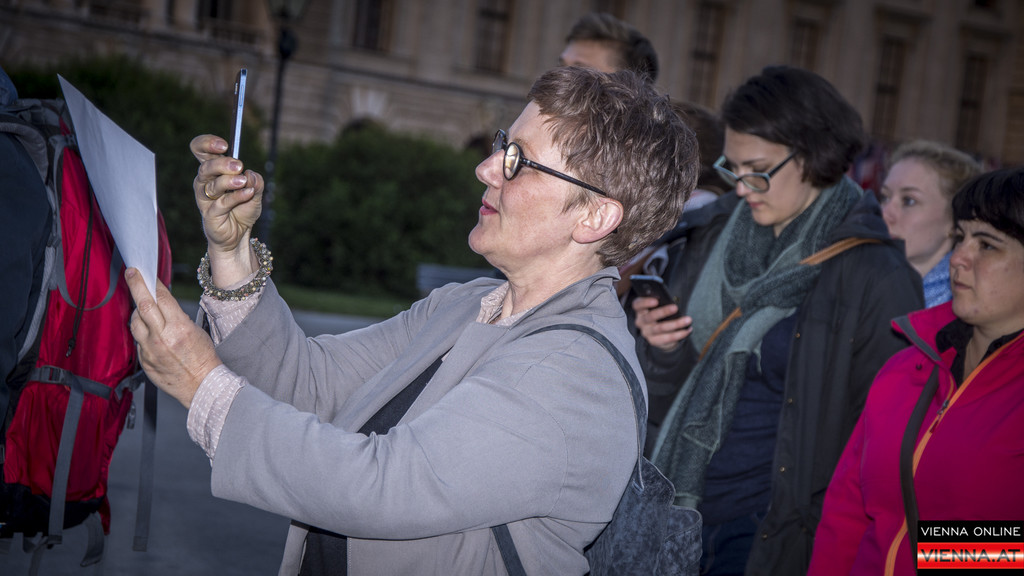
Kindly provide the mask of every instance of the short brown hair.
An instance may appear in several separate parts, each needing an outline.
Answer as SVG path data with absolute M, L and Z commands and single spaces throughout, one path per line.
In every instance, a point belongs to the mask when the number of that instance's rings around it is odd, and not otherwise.
M 578 67 L 559 67 L 546 72 L 534 84 L 528 95 L 550 123 L 554 142 L 560 149 L 567 168 L 583 181 L 596 186 L 623 205 L 624 215 L 616 233 L 605 238 L 598 252 L 605 265 L 621 265 L 676 224 L 686 200 L 696 184 L 699 168 L 697 143 L 693 132 L 672 109 L 668 97 L 657 94 L 641 76 L 629 71 L 606 74 Z M 593 193 L 580 188 L 578 194 L 569 204 L 576 205 L 590 200 Z
M 592 12 L 581 17 L 573 26 L 566 38 L 566 43 L 583 40 L 601 42 L 613 48 L 620 58 L 618 68 L 631 70 L 646 77 L 650 82 L 654 82 L 658 75 L 658 58 L 650 40 L 631 25 L 607 13 Z
M 890 155 L 887 167 L 889 169 L 901 160 L 912 159 L 919 161 L 938 174 L 942 190 L 946 198 L 951 200 L 963 184 L 975 176 L 981 173 L 982 169 L 980 163 L 966 153 L 944 144 L 927 140 L 912 140 L 898 146 Z

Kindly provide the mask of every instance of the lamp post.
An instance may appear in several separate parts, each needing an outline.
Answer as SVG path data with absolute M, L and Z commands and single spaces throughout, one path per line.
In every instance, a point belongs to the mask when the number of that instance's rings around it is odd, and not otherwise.
M 273 108 L 270 142 L 265 170 L 265 185 L 262 216 L 259 221 L 259 238 L 269 246 L 271 242 L 271 231 L 274 214 L 272 206 L 275 193 L 275 175 L 277 156 L 277 145 L 285 66 L 297 47 L 297 38 L 289 26 L 300 18 L 307 4 L 307 0 L 267 0 L 267 6 L 271 17 L 278 25 L 279 30 L 278 43 L 278 63 Z

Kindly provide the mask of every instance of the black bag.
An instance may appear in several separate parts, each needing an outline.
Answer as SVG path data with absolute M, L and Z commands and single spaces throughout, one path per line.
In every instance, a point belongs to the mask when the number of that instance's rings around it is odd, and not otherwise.
M 593 576 L 623 576 L 650 575 L 661 576 L 694 575 L 698 573 L 702 547 L 701 539 L 702 521 L 699 512 L 693 509 L 673 505 L 675 488 L 655 465 L 642 456 L 646 426 L 646 408 L 639 379 L 619 350 L 603 335 L 588 327 L 575 324 L 558 324 L 536 330 L 529 335 L 552 330 L 575 330 L 589 335 L 606 348 L 616 361 L 629 386 L 637 422 L 638 458 L 633 473 L 608 526 L 585 551 Z M 506 525 L 492 528 L 509 576 L 526 576 Z

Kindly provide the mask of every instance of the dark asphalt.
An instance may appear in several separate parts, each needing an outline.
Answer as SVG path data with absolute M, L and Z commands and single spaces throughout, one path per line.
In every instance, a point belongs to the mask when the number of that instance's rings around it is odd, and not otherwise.
M 204 453 L 189 438 L 185 427 L 186 409 L 161 391 L 158 405 L 155 492 L 148 550 L 144 553 L 131 550 L 135 520 L 141 436 L 141 428 L 124 430 L 114 454 L 109 474 L 109 495 L 112 511 L 111 533 L 106 540 L 106 549 L 102 563 L 88 568 L 78 567 L 88 538 L 83 526 L 65 530 L 64 543 L 44 553 L 40 575 L 171 576 L 190 575 L 244 576 L 277 574 L 288 523 L 287 519 L 240 504 L 214 498 L 210 492 L 210 464 Z M 296 319 L 308 335 L 344 332 L 373 323 L 375 319 L 295 312 Z M 28 575 L 30 557 L 21 551 L 21 538 L 16 536 L 7 555 L 0 554 L 0 574 L 7 576 Z M 189 315 L 194 315 L 195 303 L 182 302 Z

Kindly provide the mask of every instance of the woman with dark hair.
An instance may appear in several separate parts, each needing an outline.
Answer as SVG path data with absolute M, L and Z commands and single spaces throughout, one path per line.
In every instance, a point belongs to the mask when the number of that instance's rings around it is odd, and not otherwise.
M 892 358 L 878 374 L 862 414 L 828 488 L 811 564 L 811 574 L 915 575 L 916 563 L 912 543 L 917 533 L 916 521 L 967 520 L 987 521 L 1010 520 L 1018 523 L 1024 516 L 1024 493 L 1019 486 L 1024 475 L 1024 288 L 1024 169 L 1014 168 L 983 174 L 969 181 L 953 199 L 954 246 L 950 259 L 952 301 L 896 320 L 893 324 L 914 344 Z
M 727 219 L 688 298 L 659 309 L 653 299 L 636 299 L 637 326 L 647 345 L 642 359 L 649 384 L 679 386 L 656 443 L 652 458 L 676 486 L 676 503 L 699 507 L 705 518 L 703 572 L 710 574 L 804 574 L 809 562 L 815 527 L 829 478 L 864 403 L 870 383 L 881 364 L 906 344 L 888 326 L 892 318 L 923 307 L 920 276 L 909 266 L 899 246 L 890 240 L 876 200 L 844 175 L 863 143 L 860 116 L 826 80 L 810 72 L 790 67 L 769 67 L 727 96 L 722 113 L 726 128 L 724 151 L 715 166 L 742 200 Z M 685 317 L 658 322 L 683 307 Z

